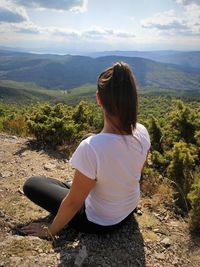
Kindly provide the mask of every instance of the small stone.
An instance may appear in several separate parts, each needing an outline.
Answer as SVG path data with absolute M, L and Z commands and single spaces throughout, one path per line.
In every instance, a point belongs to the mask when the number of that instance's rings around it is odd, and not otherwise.
M 88 254 L 86 247 L 87 246 L 82 246 L 81 250 L 80 248 L 78 254 L 75 259 L 74 265 L 77 266 L 82 266 L 83 261 L 87 258 Z
M 170 224 L 172 227 L 178 227 L 179 226 L 178 222 L 174 221 L 171 221 Z
M 11 266 L 20 266 L 20 264 L 23 258 L 22 257 L 12 256 L 10 258 Z
M 60 170 L 65 170 L 66 168 L 66 166 L 61 165 L 57 165 L 56 168 Z
M 56 165 L 55 164 L 47 163 L 44 165 L 44 169 L 48 171 L 51 171 L 55 169 L 56 167 Z
M 26 239 L 30 239 L 28 240 L 33 241 L 35 240 L 36 241 L 40 241 L 42 240 L 38 237 L 36 236 L 26 236 Z
M 21 155 L 21 157 L 27 156 L 26 155 L 29 153 L 25 151 L 25 153 L 24 151 Z
M 164 253 L 156 253 L 155 256 L 156 259 L 160 260 L 164 260 L 165 258 L 165 257 Z
M 172 263 L 173 265 L 178 266 L 179 261 L 178 258 L 175 258 Z
M 160 242 L 164 245 L 163 246 L 167 248 L 168 247 L 171 245 L 171 242 L 169 238 L 167 237 L 165 238 Z
M 5 213 L 4 212 L 0 210 L 0 218 L 5 218 Z
M 24 195 L 24 193 L 21 189 L 17 189 L 19 190 L 17 191 L 20 195 Z
M 165 220 L 164 219 L 164 216 L 155 212 L 153 212 L 153 215 L 158 219 L 161 221 Z
M 164 219 L 167 221 L 170 217 L 169 214 L 167 214 Z
M 38 250 L 39 253 L 43 253 L 43 250 L 41 249 Z
M 137 210 L 137 215 L 141 215 L 140 216 L 143 214 L 141 210 Z
M 12 172 L 8 171 L 2 171 L 0 174 L 1 177 L 4 178 L 10 177 L 12 174 Z
M 150 252 L 150 250 L 146 247 L 144 247 L 145 254 L 149 254 Z M 135 248 L 132 248 L 132 250 L 135 250 Z

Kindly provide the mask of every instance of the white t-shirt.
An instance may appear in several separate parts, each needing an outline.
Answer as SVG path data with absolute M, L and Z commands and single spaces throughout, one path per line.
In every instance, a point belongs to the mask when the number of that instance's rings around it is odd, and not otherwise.
M 88 137 L 88 138 L 82 141 L 70 159 L 72 166 L 88 177 L 97 181 L 94 187 L 90 192 L 85 201 L 86 213 L 88 220 L 100 225 L 113 225 L 118 223 L 130 214 L 137 206 L 140 196 L 140 187 L 139 182 L 143 165 L 146 159 L 147 153 L 150 147 L 150 139 L 147 129 L 141 124 L 137 123 L 133 135 L 125 135 L 106 133 L 102 133 Z

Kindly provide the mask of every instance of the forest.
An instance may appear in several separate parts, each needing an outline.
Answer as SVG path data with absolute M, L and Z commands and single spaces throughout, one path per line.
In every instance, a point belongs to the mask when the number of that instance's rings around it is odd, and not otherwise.
M 200 230 L 200 103 L 197 98 L 164 96 L 141 95 L 139 99 L 139 112 L 138 121 L 146 126 L 151 136 L 151 149 L 148 158 L 148 163 L 142 175 L 141 184 L 143 195 L 150 197 L 155 194 L 159 197 L 157 204 L 161 203 L 182 216 L 189 219 L 189 225 L 191 230 L 196 232 Z M 70 156 L 80 141 L 89 133 L 97 133 L 101 131 L 103 124 L 102 110 L 94 103 L 94 100 L 85 100 L 73 105 L 62 103 L 58 103 L 40 102 L 27 105 L 11 104 L 0 102 L 0 131 L 24 137 L 30 136 L 36 139 L 39 145 L 63 150 L 67 157 Z

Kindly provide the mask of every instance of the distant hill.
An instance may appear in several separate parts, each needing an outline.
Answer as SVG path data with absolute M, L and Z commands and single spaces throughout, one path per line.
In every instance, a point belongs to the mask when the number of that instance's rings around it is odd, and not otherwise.
M 0 80 L 11 80 L 21 82 L 29 82 L 34 83 L 38 86 L 45 87 L 49 89 L 71 89 L 88 83 L 95 84 L 99 73 L 105 68 L 117 61 L 125 61 L 131 66 L 136 76 L 139 83 L 142 87 L 156 87 L 165 89 L 186 90 L 200 90 L 200 74 L 197 69 L 169 64 L 158 63 L 152 60 L 136 57 L 112 56 L 108 56 L 96 58 L 92 58 L 87 56 L 58 55 L 42 54 L 43 55 L 5 51 L 0 51 Z
M 37 102 L 41 102 L 45 101 L 53 103 L 61 102 L 73 105 L 78 103 L 82 100 L 95 100 L 96 90 L 96 84 L 85 84 L 79 87 L 68 90 L 55 90 L 51 89 L 51 90 L 45 88 L 39 87 L 35 84 L 31 83 L 25 83 L 6 80 L 0 80 L 0 101 L 7 103 L 15 103 L 24 104 Z M 185 97 L 197 100 L 200 100 L 200 90 L 185 90 L 177 91 L 179 90 L 166 89 L 155 87 L 147 87 L 149 86 L 139 89 L 139 94 L 149 96 L 147 95 L 154 96 L 163 95 L 179 97 Z
M 34 84 L 28 83 L 23 83 L 12 81 L 5 80 L 1 80 L 0 83 L 0 100 L 2 100 L 5 102 L 10 102 L 23 103 L 39 101 L 52 101 L 54 98 L 50 91 L 40 87 L 38 87 Z
M 87 56 L 90 56 L 95 58 L 105 56 L 117 56 L 134 57 L 138 57 L 152 60 L 164 63 L 169 63 L 183 66 L 184 67 L 188 67 L 195 68 L 200 70 L 200 51 L 192 51 L 186 52 L 179 51 L 167 50 L 165 51 L 106 51 L 100 52 L 88 53 Z
M 51 90 L 41 87 L 40 87 L 33 83 L 19 82 L 7 80 L 0 80 L 0 101 L 8 103 L 21 103 L 19 104 L 28 103 L 32 103 L 42 101 L 46 101 L 55 103 L 56 102 L 64 102 L 70 104 L 75 104 L 79 102 L 84 99 L 87 100 L 91 99 L 95 100 L 96 85 L 88 84 L 83 85 L 72 90 Z

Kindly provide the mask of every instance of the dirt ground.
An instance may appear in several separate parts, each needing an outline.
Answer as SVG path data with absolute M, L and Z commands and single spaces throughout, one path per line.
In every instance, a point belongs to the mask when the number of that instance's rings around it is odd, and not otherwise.
M 73 229 L 66 227 L 55 240 L 55 242 L 44 240 L 36 237 L 22 236 L 18 230 L 21 226 L 33 221 L 42 220 L 47 221 L 49 218 L 49 214 L 29 201 L 23 194 L 22 189 L 23 184 L 28 177 L 35 175 L 44 175 L 65 181 L 73 179 L 73 169 L 69 166 L 68 161 L 62 154 L 39 148 L 29 139 L 25 139 L 0 133 L 0 266 L 93 266 L 125 266 L 168 267 L 172 266 L 191 267 L 196 267 L 200 266 L 200 237 L 191 236 L 188 229 L 187 221 L 173 214 L 173 212 L 163 207 L 152 208 L 151 204 L 153 200 L 142 199 L 138 213 L 118 231 L 111 234 L 107 234 L 102 236 L 79 233 Z

